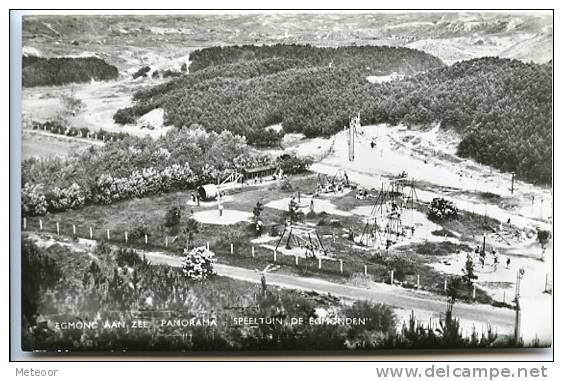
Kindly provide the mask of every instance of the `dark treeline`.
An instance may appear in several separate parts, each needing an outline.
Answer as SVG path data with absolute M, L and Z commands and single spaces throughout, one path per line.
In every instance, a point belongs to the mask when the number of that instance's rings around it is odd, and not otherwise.
M 92 79 L 98 81 L 116 79 L 118 76 L 118 69 L 101 59 L 95 57 L 73 58 L 44 58 L 32 56 L 23 56 L 22 61 L 22 82 L 24 87 L 43 86 L 53 86 L 71 83 L 79 83 L 92 81 Z
M 496 58 L 484 58 L 461 62 L 444 68 L 439 61 L 424 53 L 408 49 L 359 47 L 326 50 L 304 46 L 210 48 L 192 53 L 192 74 L 156 87 L 135 93 L 135 106 L 119 111 L 132 120 L 157 107 L 165 109 L 165 123 L 180 126 L 197 123 L 209 130 L 228 130 L 247 137 L 249 143 L 260 146 L 276 144 L 282 136 L 264 128 L 282 122 L 284 133 L 301 132 L 309 137 L 333 135 L 347 125 L 350 116 L 362 112 L 362 124 L 388 123 L 394 125 L 401 123 L 411 126 L 425 126 L 440 122 L 443 129 L 454 129 L 462 138 L 458 154 L 506 171 L 514 171 L 523 179 L 538 183 L 551 183 L 552 130 L 551 96 L 552 64 L 527 64 L 520 61 Z M 368 83 L 366 76 L 394 72 L 410 74 L 413 69 L 426 71 L 404 79 L 378 84 Z M 304 58 L 308 50 L 312 57 Z

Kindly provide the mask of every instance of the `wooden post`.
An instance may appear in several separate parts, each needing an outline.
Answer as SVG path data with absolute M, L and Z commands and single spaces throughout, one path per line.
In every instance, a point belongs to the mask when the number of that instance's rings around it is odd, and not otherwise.
M 76 236 L 76 226 L 77 225 L 73 224 L 73 236 Z
M 106 229 L 107 233 L 107 239 L 109 242 L 110 238 L 110 230 L 108 229 Z
M 206 249 L 209 250 L 210 244 L 209 246 L 209 242 L 206 242 Z
M 340 264 L 340 273 L 343 273 L 343 263 L 342 259 L 339 260 Z
M 168 247 L 168 236 L 165 236 L 165 247 Z
M 550 275 L 546 273 L 545 284 L 544 288 L 544 292 L 547 292 L 548 290 L 548 275 Z
M 320 256 L 318 259 L 318 268 L 321 269 L 322 269 L 322 260 Z
M 148 243 L 148 235 L 146 234 L 144 236 L 144 240 L 146 246 Z
M 472 296 L 473 300 L 477 299 L 476 298 L 476 289 L 475 285 L 473 285 Z
M 447 291 L 447 278 L 445 278 L 444 281 L 444 291 Z
M 255 257 L 255 248 L 253 245 L 251 248 L 251 256 L 254 257 Z
M 27 225 L 27 221 L 25 217 L 23 219 L 23 229 L 26 229 Z
M 390 284 L 393 285 L 394 283 L 394 270 L 391 270 L 390 273 Z
M 506 303 L 506 291 L 503 291 L 503 303 Z
M 126 230 L 124 234 L 125 242 L 126 243 L 128 243 L 128 233 Z
M 298 258 L 299 258 L 298 255 L 295 255 L 295 264 L 297 267 L 299 263 Z
M 61 234 L 60 233 L 60 227 L 59 222 L 56 222 L 56 227 L 57 235 Z
M 277 250 L 274 250 L 273 255 L 273 259 L 275 263 L 277 260 Z
M 364 275 L 368 276 L 366 275 L 368 275 L 367 266 L 368 265 L 364 265 Z
M 89 233 L 90 239 L 93 239 L 93 232 L 92 227 L 89 227 Z
M 417 274 L 417 288 L 420 288 L 420 276 L 421 275 Z
M 234 247 L 232 243 L 230 245 L 230 254 L 233 255 L 234 253 Z
M 39 226 L 40 230 L 43 230 L 43 224 L 41 218 L 39 221 Z

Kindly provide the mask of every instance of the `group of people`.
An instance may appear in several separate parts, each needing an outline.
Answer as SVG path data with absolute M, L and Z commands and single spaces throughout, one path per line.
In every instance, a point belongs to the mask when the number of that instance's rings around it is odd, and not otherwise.
M 478 260 L 481 265 L 482 268 L 484 268 L 486 262 L 487 254 L 485 250 L 481 250 L 479 245 L 477 245 L 475 249 L 474 254 L 479 256 Z M 500 262 L 500 257 L 496 251 L 495 249 L 492 249 L 491 253 L 493 260 L 493 268 L 495 272 Z M 506 257 L 506 269 L 510 268 L 511 261 L 510 257 Z M 468 258 L 469 259 L 473 260 L 470 253 L 467 254 Z

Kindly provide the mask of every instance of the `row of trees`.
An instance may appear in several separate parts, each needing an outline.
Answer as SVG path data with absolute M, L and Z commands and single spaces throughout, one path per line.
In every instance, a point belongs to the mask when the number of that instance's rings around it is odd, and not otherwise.
M 69 209 L 77 209 L 88 203 L 108 204 L 121 200 L 183 189 L 189 189 L 203 184 L 212 183 L 222 180 L 233 172 L 260 166 L 274 164 L 282 168 L 287 175 L 306 171 L 311 162 L 308 158 L 301 159 L 291 155 L 285 155 L 278 158 L 254 150 L 248 146 L 244 138 L 235 135 L 228 131 L 218 133 L 205 131 L 196 125 L 188 128 L 169 131 L 167 134 L 157 139 L 128 136 L 100 147 L 93 147 L 65 158 L 58 157 L 39 160 L 31 158 L 22 162 L 22 211 L 24 215 L 41 215 L 47 212 L 57 212 Z
M 271 47 L 255 47 L 209 48 L 193 53 L 193 71 L 187 76 L 135 94 L 135 105 L 117 112 L 134 119 L 156 107 L 165 109 L 165 122 L 179 127 L 196 123 L 208 130 L 221 131 L 226 129 L 247 137 L 249 143 L 255 145 L 275 145 L 282 135 L 266 131 L 269 125 L 282 123 L 284 132 L 301 132 L 310 137 L 334 134 L 346 126 L 351 115 L 361 112 L 363 124 L 387 123 L 425 126 L 439 122 L 442 128 L 456 131 L 462 138 L 458 148 L 458 154 L 506 171 L 515 171 L 522 179 L 539 183 L 551 183 L 552 126 L 552 64 L 529 64 L 514 60 L 495 58 L 483 58 L 460 62 L 445 68 L 422 52 L 380 47 L 376 54 L 366 47 L 325 50 L 308 46 L 275 46 Z M 412 74 L 410 67 L 423 71 L 401 80 L 377 84 L 369 83 L 366 79 L 375 69 L 387 74 L 391 71 Z
M 60 58 L 45 58 L 33 56 L 22 56 L 22 82 L 24 87 L 45 86 L 53 86 L 71 83 L 76 83 L 89 82 L 93 80 L 99 81 L 116 79 L 118 76 L 118 69 L 114 66 L 107 63 L 102 59 L 94 57 Z
M 480 335 L 475 332 L 468 337 L 462 335 L 458 320 L 453 317 L 450 308 L 438 331 L 415 322 L 414 315 L 399 333 L 393 310 L 384 305 L 359 300 L 351 305 L 341 304 L 337 300 L 304 294 L 289 290 L 269 290 L 262 294 L 252 285 L 215 276 L 199 281 L 194 280 L 181 269 L 164 266 L 154 266 L 131 250 L 110 248 L 104 245 L 98 246 L 93 254 L 99 259 L 92 261 L 84 254 L 73 253 L 72 259 L 82 258 L 81 262 L 65 269 L 57 262 L 70 254 L 63 252 L 69 248 L 54 245 L 48 249 L 40 248 L 25 240 L 22 247 L 22 272 L 24 276 L 23 301 L 22 343 L 25 350 L 118 351 L 222 351 L 291 350 L 363 350 L 367 349 L 487 347 L 508 345 L 490 331 Z M 217 322 L 212 326 L 165 327 L 155 324 L 145 329 L 118 328 L 76 329 L 56 329 L 54 321 L 76 321 L 77 317 L 86 322 L 146 320 L 208 318 Z M 251 318 L 301 318 L 304 322 L 319 317 L 316 311 L 320 308 L 325 310 L 328 317 L 345 317 L 366 319 L 366 325 L 312 325 L 262 324 L 255 326 L 232 326 L 232 317 L 242 314 L 230 307 L 245 307 L 244 316 Z M 33 281 L 25 282 L 31 275 L 35 277 Z

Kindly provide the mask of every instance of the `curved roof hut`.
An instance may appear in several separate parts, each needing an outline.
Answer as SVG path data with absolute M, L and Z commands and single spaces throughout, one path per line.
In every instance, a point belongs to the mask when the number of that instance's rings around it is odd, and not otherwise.
M 217 186 L 213 184 L 206 184 L 206 185 L 199 186 L 197 190 L 199 198 L 204 201 L 209 201 L 214 200 L 217 198 L 219 191 Z

